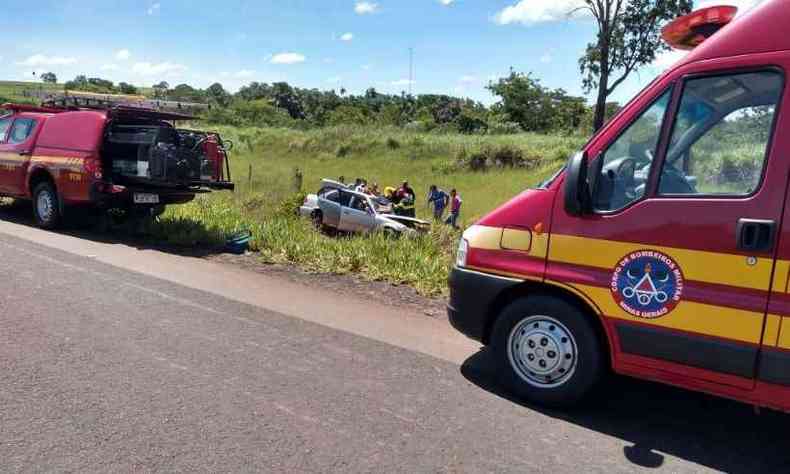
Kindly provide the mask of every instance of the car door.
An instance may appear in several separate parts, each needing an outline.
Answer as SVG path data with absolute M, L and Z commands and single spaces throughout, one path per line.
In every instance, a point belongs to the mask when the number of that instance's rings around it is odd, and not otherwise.
M 6 173 L 5 180 L 6 192 L 12 195 L 24 195 L 24 190 L 25 178 L 32 153 L 35 131 L 38 123 L 35 119 L 22 117 L 15 119 L 7 135 L 6 142 L 0 145 L 0 152 L 5 153 L 9 159 L 9 165 L 12 161 L 14 166 L 8 166 Z
M 340 224 L 341 208 L 341 200 L 343 196 L 340 189 L 329 187 L 324 187 L 318 193 L 318 205 L 322 213 L 323 224 L 333 228 L 338 228 Z
M 560 205 L 555 210 L 547 271 L 548 278 L 561 278 L 589 297 L 602 312 L 613 336 L 615 364 L 621 367 L 638 367 L 752 389 L 774 267 L 775 232 L 782 219 L 789 163 L 779 150 L 788 151 L 788 139 L 774 131 L 786 129 L 787 118 L 777 114 L 784 89 L 784 72 L 774 68 L 728 72 L 696 72 L 665 80 L 637 114 L 620 118 L 619 132 L 590 147 L 594 214 L 580 218 L 567 215 Z
M 7 142 L 8 133 L 13 123 L 13 116 L 0 117 L 0 193 L 7 194 L 9 193 L 15 170 L 19 160 L 19 155 L 10 151 Z
M 349 205 L 342 208 L 341 223 L 341 230 L 353 232 L 367 232 L 373 229 L 375 221 L 367 199 L 355 194 L 351 199 Z

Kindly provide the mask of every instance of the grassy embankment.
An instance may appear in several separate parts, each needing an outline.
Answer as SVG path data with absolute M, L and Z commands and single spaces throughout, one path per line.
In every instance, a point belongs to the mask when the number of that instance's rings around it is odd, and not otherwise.
M 239 188 L 235 193 L 216 193 L 198 199 L 191 204 L 170 208 L 155 228 L 155 236 L 178 245 L 220 245 L 228 234 L 245 229 L 253 233 L 252 249 L 266 262 L 296 264 L 309 271 L 354 273 L 367 278 L 411 285 L 423 294 L 436 295 L 445 292 L 447 272 L 452 260 L 459 233 L 438 225 L 430 234 L 413 239 L 390 240 L 380 235 L 363 237 L 337 238 L 320 235 L 307 222 L 294 217 L 293 210 L 301 201 L 295 194 L 294 169 L 299 168 L 303 174 L 303 192 L 317 191 L 321 178 L 344 176 L 350 181 L 359 175 L 382 186 L 398 184 L 406 178 L 418 194 L 418 212 L 425 218 L 428 214 L 424 199 L 428 186 L 434 183 L 446 189 L 457 188 L 463 197 L 462 221 L 469 224 L 518 193 L 548 176 L 582 143 L 583 138 L 527 134 L 500 136 L 473 136 L 418 134 L 394 128 L 372 129 L 344 127 L 307 131 L 275 129 L 235 129 L 219 127 L 222 136 L 235 142 L 232 171 Z M 471 171 L 468 162 L 481 162 L 485 157 L 492 166 L 488 171 Z M 516 168 L 498 167 L 495 162 L 515 160 L 523 165 Z

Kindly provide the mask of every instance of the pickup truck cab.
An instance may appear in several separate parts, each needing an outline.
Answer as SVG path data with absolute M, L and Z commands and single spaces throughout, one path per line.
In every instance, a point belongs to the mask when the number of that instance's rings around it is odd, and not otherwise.
M 694 50 L 635 97 L 554 176 L 537 189 L 527 190 L 465 231 L 451 278 L 450 321 L 462 333 L 493 347 L 502 381 L 518 395 L 539 403 L 562 406 L 575 404 L 597 385 L 607 371 L 653 380 L 790 412 L 790 210 L 788 192 L 790 169 L 790 37 L 786 33 L 790 12 L 788 0 L 770 0 L 737 19 L 734 7 L 716 7 L 695 12 L 669 24 L 662 34 L 671 45 Z
M 62 222 L 68 207 L 119 208 L 139 213 L 161 213 L 166 205 L 185 203 L 193 199 L 196 194 L 216 189 L 233 189 L 229 171 L 228 149 L 218 134 L 178 129 L 170 122 L 194 120 L 191 116 L 129 107 L 115 107 L 103 110 L 37 107 L 5 103 L 0 109 L 11 112 L 0 116 L 0 196 L 32 200 L 36 224 L 45 228 L 54 228 Z

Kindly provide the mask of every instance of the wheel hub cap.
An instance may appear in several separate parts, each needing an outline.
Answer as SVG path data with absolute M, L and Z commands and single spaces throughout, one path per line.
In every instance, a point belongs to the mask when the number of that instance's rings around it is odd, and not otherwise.
M 510 336 L 508 356 L 512 367 L 521 378 L 531 385 L 547 388 L 559 386 L 568 380 L 574 372 L 576 368 L 578 354 L 576 344 L 572 334 L 565 326 L 553 318 L 545 316 L 534 316 L 525 319 L 515 326 Z

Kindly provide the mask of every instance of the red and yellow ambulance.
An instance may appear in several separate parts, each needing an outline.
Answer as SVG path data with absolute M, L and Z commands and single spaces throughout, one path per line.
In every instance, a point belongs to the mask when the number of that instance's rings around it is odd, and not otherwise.
M 500 207 L 464 233 L 451 277 L 450 320 L 459 331 L 493 348 L 502 380 L 518 395 L 546 405 L 571 405 L 586 395 L 609 370 L 790 412 L 790 211 L 788 191 L 790 172 L 790 96 L 787 77 L 790 72 L 790 0 L 771 0 L 737 19 L 733 7 L 715 7 L 695 12 L 669 24 L 663 37 L 674 46 L 693 50 L 682 60 L 648 86 L 586 144 L 555 177 Z

